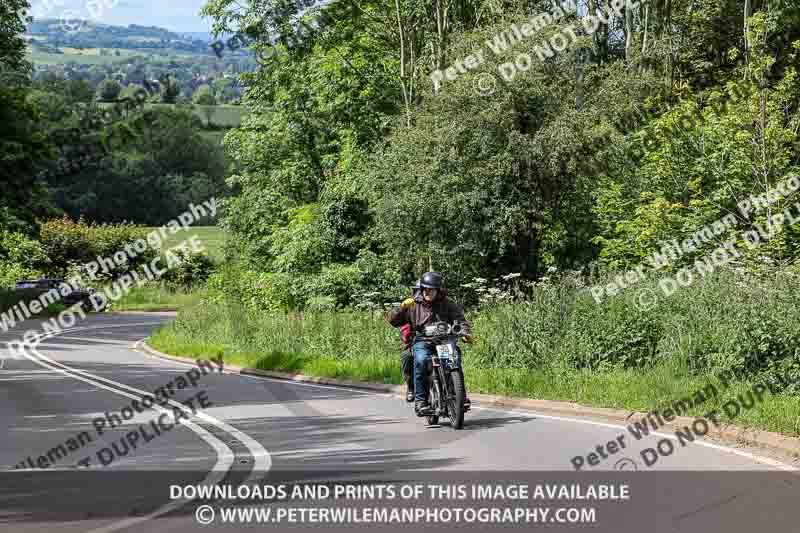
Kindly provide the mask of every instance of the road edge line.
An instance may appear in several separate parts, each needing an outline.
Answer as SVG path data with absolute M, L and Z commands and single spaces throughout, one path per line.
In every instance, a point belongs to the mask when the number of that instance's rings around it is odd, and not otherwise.
M 473 402 L 473 409 L 488 406 L 509 409 L 519 409 L 591 419 L 600 419 L 613 422 L 629 423 L 633 419 L 644 417 L 648 413 L 607 408 L 590 407 L 570 402 L 509 397 L 505 396 L 474 393 L 470 393 L 470 398 Z M 778 433 L 726 424 L 722 429 L 710 428 L 706 436 L 731 444 L 761 447 L 784 455 L 794 460 L 800 459 L 800 439 Z M 228 373 L 269 378 L 300 383 L 345 387 L 405 397 L 405 386 L 311 376 L 277 371 L 270 371 L 238 366 L 226 362 L 223 369 Z M 138 344 L 152 356 L 181 363 L 196 364 L 196 359 L 168 354 L 158 351 L 143 340 Z M 676 417 L 673 423 L 666 422 L 659 428 L 660 432 L 666 429 L 674 431 L 690 425 L 697 419 L 690 417 Z M 711 443 L 697 440 L 697 444 L 743 454 L 756 458 L 751 454 L 733 448 L 727 449 Z M 776 462 L 767 458 L 757 458 L 769 465 Z M 796 467 L 779 463 L 795 471 Z M 674 439 L 674 435 L 666 435 Z

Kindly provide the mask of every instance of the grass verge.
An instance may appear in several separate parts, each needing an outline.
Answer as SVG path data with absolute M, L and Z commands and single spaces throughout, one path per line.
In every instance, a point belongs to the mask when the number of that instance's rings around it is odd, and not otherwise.
M 131 290 L 117 301 L 112 303 L 111 311 L 171 311 L 176 310 L 199 303 L 201 296 L 196 293 L 189 293 L 172 291 L 160 286 L 145 285 L 145 286 L 131 288 Z
M 396 384 L 402 383 L 400 368 L 400 346 L 395 332 L 380 317 L 367 313 L 307 313 L 299 315 L 237 313 L 220 306 L 204 304 L 181 311 L 176 321 L 159 329 L 149 341 L 154 348 L 175 355 L 189 357 L 223 356 L 224 361 L 244 367 L 300 373 L 313 376 Z M 480 354 L 488 349 L 479 343 L 472 347 L 465 347 L 464 364 L 468 390 L 474 392 L 539 399 L 577 402 L 583 405 L 646 412 L 657 408 L 661 412 L 683 400 L 683 406 L 676 414 L 684 416 L 703 416 L 716 409 L 720 421 L 796 436 L 800 435 L 800 399 L 793 394 L 765 392 L 752 408 L 744 409 L 732 416 L 725 414 L 725 404 L 732 400 L 747 404 L 747 399 L 759 377 L 745 378 L 726 383 L 714 373 L 692 374 L 674 356 L 652 366 L 634 369 L 614 368 L 598 371 L 584 370 L 555 365 L 538 369 L 510 368 L 488 364 Z

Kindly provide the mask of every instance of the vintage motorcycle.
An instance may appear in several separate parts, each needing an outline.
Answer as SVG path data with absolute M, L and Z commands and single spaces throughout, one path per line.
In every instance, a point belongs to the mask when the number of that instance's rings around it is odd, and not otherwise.
M 458 340 L 470 334 L 469 325 L 465 322 L 458 322 L 451 324 L 444 322 L 437 322 L 427 326 L 416 336 L 415 341 L 424 341 L 435 345 L 436 353 L 426 363 L 426 385 L 429 391 L 428 400 L 434 414 L 427 415 L 422 414 L 418 416 L 425 416 L 429 425 L 434 425 L 438 424 L 440 416 L 446 416 L 450 419 L 451 427 L 457 430 L 463 428 L 466 396 L 461 365 L 461 352 L 458 346 Z

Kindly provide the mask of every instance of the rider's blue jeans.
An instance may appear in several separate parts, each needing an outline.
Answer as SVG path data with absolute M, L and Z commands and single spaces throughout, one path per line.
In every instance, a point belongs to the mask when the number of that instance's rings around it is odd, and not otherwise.
M 412 347 L 414 359 L 414 387 L 415 401 L 427 401 L 428 388 L 426 385 L 426 361 L 436 353 L 436 349 L 434 345 L 424 342 L 415 342 Z

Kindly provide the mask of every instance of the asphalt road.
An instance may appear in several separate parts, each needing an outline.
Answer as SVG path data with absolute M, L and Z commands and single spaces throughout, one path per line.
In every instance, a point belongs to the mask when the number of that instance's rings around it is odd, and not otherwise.
M 486 483 L 508 478 L 527 482 L 630 482 L 633 499 L 605 509 L 594 525 L 583 524 L 576 530 L 613 531 L 666 531 L 796 531 L 793 507 L 799 490 L 789 463 L 748 450 L 726 447 L 701 439 L 684 446 L 672 439 L 674 451 L 649 467 L 642 462 L 641 450 L 664 442 L 668 432 L 636 440 L 623 425 L 474 406 L 461 431 L 453 431 L 446 423 L 430 428 L 399 397 L 360 390 L 291 382 L 220 372 L 218 366 L 203 375 L 197 367 L 154 358 L 135 345 L 169 317 L 160 314 L 96 315 L 19 353 L 6 350 L 0 373 L 0 419 L 6 430 L 0 450 L 0 463 L 9 471 L 0 473 L 0 531 L 194 531 L 199 529 L 236 531 L 246 526 L 198 525 L 195 514 L 198 503 L 170 497 L 169 485 L 274 484 L 299 480 L 336 481 L 375 480 Z M 170 404 L 145 408 L 141 400 L 171 382 Z M 420 529 L 421 525 L 367 526 L 362 527 L 405 530 Z M 17 339 L 23 328 L 0 335 L 2 343 Z M 183 423 L 172 426 L 180 402 L 192 402 L 181 409 Z M 277 530 L 322 526 L 281 523 Z M 112 428 L 114 414 L 133 416 Z M 577 473 L 572 466 L 580 455 L 586 465 Z M 599 446 L 607 458 L 587 457 Z M 556 524 L 551 531 L 573 531 Z M 452 522 L 437 529 L 463 527 Z M 495 527 L 483 523 L 478 530 Z

